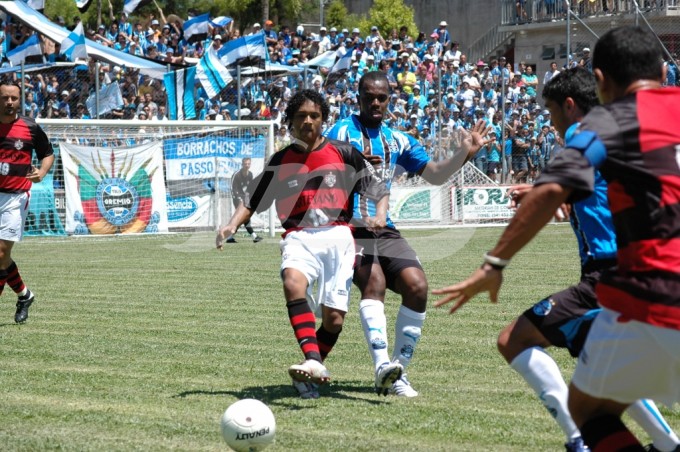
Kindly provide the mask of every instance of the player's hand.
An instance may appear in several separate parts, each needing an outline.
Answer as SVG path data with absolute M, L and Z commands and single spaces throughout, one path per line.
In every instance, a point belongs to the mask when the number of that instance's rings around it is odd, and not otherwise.
M 472 158 L 481 148 L 490 142 L 488 135 L 491 130 L 491 126 L 488 126 L 484 120 L 478 120 L 473 126 L 463 139 L 463 148 L 466 152 L 468 156 L 468 159 Z
M 368 155 L 364 154 L 365 158 L 375 167 L 382 165 L 383 161 L 382 157 L 378 155 Z
M 477 294 L 484 292 L 489 292 L 489 298 L 492 303 L 497 303 L 498 297 L 498 293 L 502 284 L 502 271 L 494 269 L 489 264 L 485 264 L 480 268 L 474 271 L 469 278 L 462 282 L 444 288 L 432 290 L 432 293 L 436 295 L 446 295 L 445 297 L 437 300 L 434 304 L 437 308 L 451 302 L 455 302 L 448 313 L 454 313 Z
M 506 192 L 505 197 L 510 199 L 510 209 L 516 210 L 521 202 L 524 196 L 533 188 L 533 184 L 521 184 L 510 187 Z
M 216 248 L 221 251 L 223 250 L 223 245 L 225 238 L 236 233 L 237 228 L 230 225 L 228 225 L 219 230 L 216 237 Z
M 376 231 L 386 227 L 386 218 L 383 216 L 374 216 L 372 217 L 361 217 L 364 223 L 366 228 L 371 231 Z
M 26 177 L 32 182 L 34 183 L 38 183 L 42 181 L 43 177 L 38 169 L 34 166 L 32 166 Z

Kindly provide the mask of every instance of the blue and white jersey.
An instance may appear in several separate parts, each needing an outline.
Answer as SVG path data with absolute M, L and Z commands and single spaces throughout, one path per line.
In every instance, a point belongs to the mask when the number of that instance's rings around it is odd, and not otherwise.
M 382 166 L 377 173 L 383 178 L 389 191 L 394 176 L 404 172 L 419 173 L 431 159 L 425 149 L 413 136 L 390 128 L 383 124 L 379 128 L 371 129 L 365 127 L 360 123 L 358 115 L 354 114 L 340 121 L 325 135 L 329 138 L 349 142 L 355 148 L 366 155 L 377 155 L 383 158 Z M 359 220 L 363 217 L 375 215 L 375 202 L 355 194 L 354 211 L 353 218 Z M 394 227 L 388 211 L 387 218 L 387 227 Z
M 574 203 L 570 217 L 570 221 L 578 241 L 581 264 L 583 266 L 590 261 L 604 259 L 615 259 L 617 251 L 616 238 L 612 217 L 607 198 L 607 183 L 596 169 L 594 191 L 588 198 Z M 569 142 L 574 136 L 579 124 L 575 122 L 567 131 L 565 135 L 565 142 Z

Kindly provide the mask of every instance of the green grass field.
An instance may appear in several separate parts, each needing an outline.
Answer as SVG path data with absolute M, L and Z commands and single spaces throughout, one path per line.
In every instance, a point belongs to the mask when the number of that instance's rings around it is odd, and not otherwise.
M 258 398 L 269 405 L 277 418 L 277 441 L 269 450 L 323 451 L 374 450 L 422 451 L 561 450 L 564 436 L 527 386 L 496 352 L 496 335 L 503 326 L 540 298 L 578 280 L 578 262 L 574 237 L 567 226 L 549 226 L 507 269 L 499 306 L 479 296 L 452 317 L 443 309 L 429 308 L 421 342 L 407 373 L 421 396 L 414 399 L 383 398 L 373 394 L 373 371 L 356 310 L 358 303 L 356 290 L 341 338 L 326 363 L 334 378 L 318 400 L 300 400 L 290 385 L 287 368 L 302 358 L 287 318 L 278 272 L 280 261 L 277 237 L 255 245 L 246 238 L 220 252 L 213 250 L 214 234 L 90 238 L 28 239 L 16 246 L 13 253 L 26 282 L 37 295 L 28 320 L 24 325 L 13 324 L 15 296 L 6 288 L 0 306 L 0 450 L 123 451 L 226 450 L 219 431 L 219 418 L 228 405 L 241 398 Z M 421 257 L 432 289 L 466 278 L 501 232 L 499 228 L 408 231 L 404 232 Z M 575 364 L 564 350 L 552 350 L 567 377 Z M 387 300 L 388 323 L 392 326 L 399 301 L 392 293 Z M 663 409 L 671 425 L 680 430 L 680 412 Z

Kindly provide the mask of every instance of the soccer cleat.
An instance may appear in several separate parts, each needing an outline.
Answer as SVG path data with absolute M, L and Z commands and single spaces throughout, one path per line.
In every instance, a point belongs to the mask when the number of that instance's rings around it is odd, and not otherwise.
M 232 237 L 231 237 L 226 240 L 226 243 L 237 243 L 237 241 Z
M 318 389 L 318 385 L 314 383 L 303 381 L 297 381 L 293 378 L 292 383 L 294 388 L 302 399 L 318 399 L 320 396 Z
M 401 378 L 403 371 L 403 366 L 397 362 L 388 362 L 381 364 L 375 373 L 375 390 L 378 395 L 386 396 L 389 390 L 397 380 Z
M 567 452 L 585 452 L 590 450 L 583 441 L 582 437 L 573 438 L 573 439 L 567 443 L 565 443 L 565 448 Z
M 409 398 L 418 396 L 418 392 L 412 388 L 411 384 L 406 377 L 406 374 L 402 374 L 400 378 L 396 380 L 389 390 L 389 394 L 395 395 L 401 397 L 407 397 Z
M 34 294 L 29 290 L 27 294 L 23 297 L 19 297 L 16 305 L 15 320 L 16 323 L 21 323 L 28 319 L 28 310 L 34 300 Z
M 262 237 L 258 236 L 256 236 L 253 240 L 254 243 L 257 243 L 263 240 Z
M 289 369 L 289 374 L 294 381 L 305 382 L 310 382 L 318 384 L 324 384 L 330 381 L 330 375 L 328 371 L 321 362 L 312 359 L 308 359 L 299 364 L 292 365 Z

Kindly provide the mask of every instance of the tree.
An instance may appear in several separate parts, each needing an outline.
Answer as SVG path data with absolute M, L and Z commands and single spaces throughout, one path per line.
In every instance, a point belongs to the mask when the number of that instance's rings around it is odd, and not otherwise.
M 363 35 L 369 34 L 371 26 L 377 26 L 383 37 L 388 37 L 393 28 L 398 31 L 402 26 L 408 27 L 408 33 L 414 38 L 418 28 L 415 22 L 415 13 L 412 7 L 405 5 L 404 0 L 376 0 L 368 12 L 367 17 L 362 18 L 359 22 L 359 27 Z

